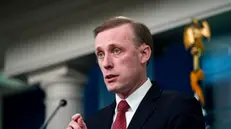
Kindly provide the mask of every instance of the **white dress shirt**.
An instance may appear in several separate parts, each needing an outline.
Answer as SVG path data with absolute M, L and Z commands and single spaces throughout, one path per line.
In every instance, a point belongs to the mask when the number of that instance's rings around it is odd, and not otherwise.
M 148 78 L 144 84 L 138 88 L 138 89 L 125 99 L 129 105 L 130 107 L 126 113 L 125 116 L 126 114 L 126 126 L 127 128 L 129 124 L 140 103 L 152 85 L 152 84 L 149 78 Z M 117 94 L 116 96 L 116 104 L 115 113 L 113 119 L 113 124 L 115 120 L 116 119 L 117 111 L 117 104 L 122 100 Z

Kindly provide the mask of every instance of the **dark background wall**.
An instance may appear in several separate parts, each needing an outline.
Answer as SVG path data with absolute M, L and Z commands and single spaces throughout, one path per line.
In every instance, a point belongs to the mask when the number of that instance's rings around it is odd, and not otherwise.
M 44 99 L 45 95 L 43 91 L 37 86 L 32 86 L 31 88 L 24 90 L 14 94 L 4 96 L 3 99 L 3 129 L 39 129 L 43 122 L 45 117 L 45 110 Z

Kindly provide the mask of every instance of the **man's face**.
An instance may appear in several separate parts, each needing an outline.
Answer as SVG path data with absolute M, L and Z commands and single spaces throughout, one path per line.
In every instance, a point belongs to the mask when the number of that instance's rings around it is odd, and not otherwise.
M 133 33 L 131 26 L 127 24 L 126 24 L 110 29 L 109 29 L 99 33 L 96 37 L 95 42 L 95 47 L 96 51 L 95 53 L 98 59 L 98 63 L 103 74 L 105 84 L 106 84 L 108 91 L 119 93 L 128 92 L 133 86 L 137 85 L 136 83 L 140 81 L 141 76 L 145 72 L 144 68 L 145 64 L 144 64 L 146 60 L 142 58 L 142 56 L 141 47 L 139 47 L 135 46 L 134 34 Z

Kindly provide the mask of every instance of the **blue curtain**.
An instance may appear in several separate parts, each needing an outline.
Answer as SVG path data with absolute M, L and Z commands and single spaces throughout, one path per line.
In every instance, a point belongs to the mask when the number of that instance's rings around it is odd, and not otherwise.
M 88 74 L 88 81 L 87 86 L 83 89 L 84 95 L 84 101 L 83 99 L 84 105 L 84 116 L 88 117 L 89 116 L 93 115 L 98 109 L 99 105 L 98 106 L 99 100 L 98 98 L 99 94 L 99 87 L 100 75 L 100 71 L 98 65 L 95 64 L 89 71 Z
M 156 80 L 158 85 L 163 88 L 167 90 L 175 90 L 180 92 L 184 92 L 190 94 L 192 94 L 192 92 L 190 84 L 190 73 L 192 70 L 192 57 L 189 52 L 185 50 L 183 43 L 180 39 L 174 43 L 172 43 L 165 47 L 165 51 L 154 59 L 155 79 Z M 164 44 L 168 44 L 169 43 L 161 42 Z

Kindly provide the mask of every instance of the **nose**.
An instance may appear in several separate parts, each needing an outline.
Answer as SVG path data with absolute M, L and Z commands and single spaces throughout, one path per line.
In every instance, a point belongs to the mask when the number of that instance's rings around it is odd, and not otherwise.
M 107 55 L 105 55 L 103 62 L 103 67 L 108 70 L 113 68 L 113 62 L 111 57 Z

